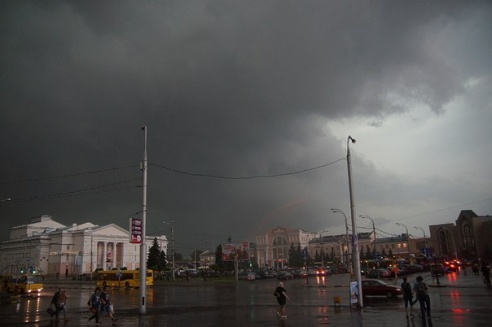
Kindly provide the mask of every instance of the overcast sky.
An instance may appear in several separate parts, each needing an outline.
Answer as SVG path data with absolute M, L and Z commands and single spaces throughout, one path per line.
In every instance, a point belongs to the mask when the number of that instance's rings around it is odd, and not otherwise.
M 472 210 L 479 215 L 492 215 L 492 143 L 490 139 L 492 116 L 492 3 L 488 1 L 215 1 L 3 1 L 0 5 L 0 134 L 1 166 L 0 199 L 12 198 L 0 203 L 1 240 L 8 239 L 8 230 L 44 213 L 65 224 L 90 222 L 101 225 L 115 223 L 127 229 L 129 217 L 141 217 L 142 195 L 140 163 L 143 158 L 144 136 L 141 126 L 148 126 L 148 193 L 147 234 L 170 236 L 170 226 L 162 223 L 174 221 L 178 251 L 188 255 L 195 248 L 211 248 L 231 237 L 233 241 L 251 241 L 279 225 L 327 234 L 345 233 L 344 218 L 329 208 L 342 209 L 351 221 L 346 157 L 349 134 L 358 141 L 350 145 L 356 214 L 373 217 L 380 237 L 406 232 L 397 222 L 407 225 L 410 234 L 420 238 L 429 225 L 456 221 L 461 210 Z M 370 220 L 357 218 L 358 231 L 373 230 Z

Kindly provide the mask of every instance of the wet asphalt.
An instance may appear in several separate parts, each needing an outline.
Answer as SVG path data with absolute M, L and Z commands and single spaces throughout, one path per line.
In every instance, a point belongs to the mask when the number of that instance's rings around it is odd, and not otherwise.
M 235 282 L 222 280 L 214 281 L 197 278 L 189 281 L 164 281 L 147 288 L 146 297 L 145 314 L 140 314 L 139 309 L 140 294 L 138 289 L 114 289 L 110 291 L 117 321 L 113 324 L 107 315 L 101 315 L 102 326 L 267 326 L 392 326 L 483 326 L 492 324 L 492 289 L 487 289 L 483 283 L 481 276 L 475 276 L 469 271 L 441 276 L 438 282 L 425 272 L 421 274 L 429 285 L 432 311 L 430 320 L 419 318 L 419 307 L 418 303 L 413 307 L 414 319 L 406 318 L 402 298 L 365 297 L 362 309 L 349 306 L 349 284 L 350 276 L 346 274 L 285 281 L 285 287 L 291 299 L 287 304 L 287 318 L 281 320 L 275 315 L 278 308 L 273 292 L 278 282 L 274 279 Z M 40 296 L 20 297 L 13 303 L 0 305 L 0 326 L 96 326 L 95 321 L 87 322 L 90 314 L 86 303 L 94 288 L 94 282 L 83 282 L 67 280 L 46 281 L 45 288 Z M 67 305 L 67 319 L 51 320 L 46 311 L 53 294 L 59 286 L 65 287 L 68 298 Z M 334 305 L 333 300 L 334 296 L 341 296 L 342 302 L 340 307 Z M 414 280 L 417 274 L 409 276 L 409 280 Z

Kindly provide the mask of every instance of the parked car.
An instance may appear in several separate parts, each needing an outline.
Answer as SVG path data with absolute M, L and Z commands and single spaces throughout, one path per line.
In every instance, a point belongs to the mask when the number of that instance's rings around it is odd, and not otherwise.
M 402 294 L 402 290 L 400 287 L 388 284 L 383 281 L 375 279 L 366 279 L 362 281 L 362 288 L 363 296 L 385 296 L 389 298 L 395 297 Z
M 297 270 L 293 270 L 292 272 L 294 276 L 294 278 L 305 278 L 307 277 L 307 273 L 306 270 L 302 269 L 295 269 Z
M 276 275 L 274 271 L 266 270 L 261 270 L 256 273 L 261 277 L 259 278 L 263 279 L 274 278 L 275 276 Z
M 238 279 L 243 280 L 254 281 L 256 278 L 256 274 L 253 272 L 243 272 L 238 275 Z
M 373 269 L 369 271 L 366 275 L 367 278 L 372 278 L 376 279 L 383 278 L 389 278 L 391 274 L 391 273 L 389 270 L 380 268 L 381 269 Z
M 434 276 L 445 275 L 445 274 L 447 271 L 443 264 L 431 264 L 430 267 L 431 275 Z
M 444 266 L 447 270 L 449 272 L 457 272 L 455 271 L 459 270 L 459 264 L 454 260 L 452 261 L 448 261 L 444 262 Z
M 294 279 L 294 275 L 291 273 L 287 271 L 280 271 L 277 275 L 277 279 L 282 280 L 287 280 Z

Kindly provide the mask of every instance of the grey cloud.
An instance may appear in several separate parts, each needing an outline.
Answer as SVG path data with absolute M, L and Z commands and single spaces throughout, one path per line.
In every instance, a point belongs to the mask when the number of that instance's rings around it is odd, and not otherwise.
M 277 1 L 239 2 L 222 1 L 170 2 L 35 2 L 1 4 L 1 61 L 0 94 L 2 98 L 0 129 L 2 151 L 10 160 L 0 163 L 5 181 L 121 166 L 140 162 L 142 152 L 142 137 L 139 126 L 149 125 L 149 153 L 152 162 L 194 172 L 228 175 L 254 175 L 293 171 L 340 159 L 345 154 L 336 138 L 323 130 L 327 121 L 361 115 L 383 125 L 385 116 L 409 110 L 406 104 L 388 101 L 389 94 L 420 101 L 439 113 L 450 100 L 464 93 L 463 82 L 487 64 L 484 57 L 472 50 L 477 47 L 483 52 L 490 49 L 490 32 L 474 28 L 473 21 L 489 27 L 490 6 L 483 1 L 476 4 L 451 1 L 443 5 L 428 2 L 389 4 L 385 1 L 358 2 Z M 298 227 L 299 216 L 310 217 L 313 230 L 326 223 L 321 217 L 333 206 L 346 202 L 346 173 L 342 162 L 334 167 L 273 181 L 231 182 L 182 176 L 151 167 L 149 188 L 152 230 L 161 230 L 161 217 L 182 217 L 183 227 L 191 224 L 211 235 L 225 235 L 235 226 L 250 236 L 276 223 Z M 44 214 L 58 216 L 67 223 L 82 216 L 104 221 L 131 215 L 139 209 L 139 188 L 135 186 L 116 194 L 109 192 L 66 200 L 34 201 L 21 209 L 9 203 L 1 217 L 26 217 Z M 138 177 L 140 172 L 136 169 L 119 173 L 115 176 L 39 186 L 2 186 L 1 194 L 14 197 L 59 192 Z M 440 32 L 449 30 L 476 36 L 462 41 L 471 49 L 456 51 L 461 41 L 457 39 L 449 60 L 443 60 L 446 51 L 434 48 Z M 469 55 L 475 62 L 459 63 Z

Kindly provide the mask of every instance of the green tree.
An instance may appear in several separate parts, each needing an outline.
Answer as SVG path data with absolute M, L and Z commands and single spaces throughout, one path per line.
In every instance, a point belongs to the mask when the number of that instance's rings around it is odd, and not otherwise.
M 305 250 L 307 253 L 307 249 L 303 250 L 304 249 L 301 249 L 300 243 L 298 243 L 296 251 L 296 266 L 294 266 L 299 268 L 304 266 L 304 256 Z
M 303 254 L 304 252 L 306 255 L 306 261 L 305 259 L 306 264 L 306 268 L 310 266 L 313 266 L 314 264 L 313 258 L 310 256 L 307 246 L 306 248 L 305 246 Z M 304 259 L 304 253 L 303 255 L 303 261 Z
M 218 270 L 223 271 L 225 267 L 224 266 L 223 256 L 222 245 L 220 244 L 216 247 L 215 256 L 215 263 L 218 269 Z
M 154 238 L 153 244 L 149 250 L 148 258 L 147 263 L 147 269 L 151 269 L 155 271 L 159 271 L 163 270 L 166 266 L 166 257 L 164 251 L 162 251 L 158 242 L 157 243 L 157 238 Z
M 289 266 L 294 267 L 294 266 L 296 263 L 296 250 L 293 243 L 292 242 L 289 248 L 288 255 Z

